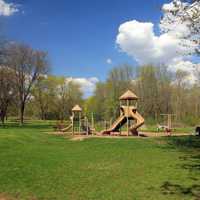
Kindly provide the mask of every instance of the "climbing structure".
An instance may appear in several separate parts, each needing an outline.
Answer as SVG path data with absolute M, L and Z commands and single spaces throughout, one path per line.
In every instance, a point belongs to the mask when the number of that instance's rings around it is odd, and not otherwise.
M 62 129 L 61 131 L 66 132 L 70 132 L 73 134 L 71 135 L 80 134 L 87 134 L 87 135 L 91 133 L 91 130 L 89 126 L 88 120 L 85 116 L 83 119 L 82 113 L 82 109 L 79 105 L 75 105 L 72 109 L 72 116 L 70 118 L 71 123 L 67 127 Z
M 130 133 L 134 135 L 138 135 L 137 129 L 144 124 L 144 118 L 138 113 L 137 109 L 137 105 L 138 97 L 131 91 L 129 90 L 125 93 L 119 98 L 120 102 L 120 115 L 118 118 L 109 129 L 102 132 L 104 134 L 112 134 L 112 132 L 119 132 L 124 125 L 127 124 L 126 130 L 127 130 L 126 134 L 129 135 Z
M 71 121 L 69 125 L 61 130 L 61 131 L 65 132 L 72 131 L 73 135 L 74 133 L 74 131 L 79 132 L 80 132 L 81 122 L 81 115 L 82 109 L 79 105 L 75 105 L 72 109 L 72 116 L 70 117 L 70 121 Z

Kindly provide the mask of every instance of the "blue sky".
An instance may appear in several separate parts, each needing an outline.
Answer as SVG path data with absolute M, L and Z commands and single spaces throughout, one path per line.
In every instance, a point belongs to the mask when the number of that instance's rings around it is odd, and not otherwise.
M 19 12 L 9 17 L 1 17 L 2 22 L 6 36 L 10 39 L 26 43 L 37 49 L 45 50 L 49 52 L 50 61 L 52 66 L 52 73 L 58 75 L 63 75 L 77 77 L 98 77 L 101 81 L 105 79 L 108 72 L 113 66 L 125 63 L 136 65 L 136 62 L 126 54 L 120 52 L 115 43 L 116 38 L 120 24 L 133 19 L 143 22 L 143 21 L 158 24 L 160 19 L 161 14 L 160 10 L 162 5 L 169 1 L 159 0 L 86 0 L 11 0 L 5 2 L 18 4 Z M 112 64 L 108 64 L 106 61 L 109 57 L 112 61 Z

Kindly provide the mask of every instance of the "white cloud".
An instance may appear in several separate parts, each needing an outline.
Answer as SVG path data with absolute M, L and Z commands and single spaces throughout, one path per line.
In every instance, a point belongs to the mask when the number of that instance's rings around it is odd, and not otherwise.
M 153 64 L 157 65 L 162 64 L 167 64 L 174 60 L 174 59 L 181 58 L 182 54 L 186 54 L 188 50 L 180 45 L 180 41 L 175 35 L 168 33 L 161 34 L 160 36 L 156 36 L 153 30 L 154 26 L 151 22 L 145 23 L 134 20 L 126 22 L 119 27 L 119 32 L 117 36 L 116 42 L 119 46 L 121 50 L 134 58 L 138 63 L 143 64 Z
M 128 21 L 120 25 L 118 34 L 116 39 L 116 43 L 121 51 L 124 52 L 130 56 L 140 64 L 166 65 L 170 71 L 176 72 L 179 69 L 188 72 L 187 82 L 194 83 L 196 79 L 196 69 L 199 65 L 192 63 L 190 57 L 183 56 L 195 51 L 196 46 L 197 45 L 193 43 L 188 43 L 191 41 L 186 41 L 188 45 L 181 45 L 181 37 L 190 34 L 186 24 L 171 24 L 174 26 L 173 31 L 162 33 L 156 36 L 154 29 L 154 24 L 150 22 L 141 22 L 134 20 Z M 163 9 L 168 10 L 173 10 L 175 5 L 171 3 L 163 5 Z M 160 29 L 164 28 L 160 26 Z M 179 0 L 176 1 L 179 3 Z
M 100 82 L 99 81 L 98 78 L 94 77 L 86 78 L 75 78 L 69 77 L 71 78 L 67 78 L 67 81 L 72 81 L 80 85 L 82 90 L 84 93 L 86 97 L 92 95 L 92 94 L 94 91 L 96 87 L 96 83 Z
M 109 57 L 106 61 L 107 64 L 112 64 L 112 59 L 110 58 Z
M 169 65 L 168 68 L 170 71 L 175 72 L 179 70 L 183 71 L 187 73 L 187 75 L 185 79 L 186 82 L 190 85 L 195 84 L 197 80 L 197 73 L 199 73 L 200 68 L 200 64 L 195 64 L 190 61 L 185 61 L 181 60 L 176 62 L 174 62 Z
M 18 12 L 18 9 L 16 5 L 12 3 L 7 3 L 3 0 L 0 0 L 0 15 L 3 16 L 10 16 L 15 13 Z

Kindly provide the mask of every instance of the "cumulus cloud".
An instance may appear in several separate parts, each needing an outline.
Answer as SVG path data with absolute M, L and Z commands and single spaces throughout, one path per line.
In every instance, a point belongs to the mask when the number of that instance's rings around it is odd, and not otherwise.
M 71 78 L 67 78 L 67 81 L 73 81 L 73 82 L 78 84 L 80 85 L 82 90 L 86 97 L 91 95 L 94 91 L 96 86 L 96 82 L 97 83 L 99 82 L 98 78 L 94 77 L 86 78 L 75 78 L 69 77 Z
M 110 58 L 109 57 L 106 61 L 107 64 L 112 64 L 112 59 Z
M 119 32 L 117 36 L 116 42 L 119 46 L 121 50 L 134 58 L 138 63 L 143 64 L 153 64 L 157 65 L 162 64 L 168 64 L 175 59 L 181 58 L 183 54 L 188 54 L 188 49 L 181 46 L 180 41 L 174 34 L 170 33 L 165 33 L 158 36 L 154 34 L 154 25 L 150 22 L 145 23 L 134 20 L 133 21 L 129 21 L 122 24 L 119 28 Z
M 188 72 L 188 80 L 192 80 L 189 82 L 194 82 L 195 78 L 195 69 L 197 66 L 190 61 L 185 59 L 184 55 L 186 55 L 190 52 L 194 51 L 196 46 L 190 43 L 190 48 L 180 45 L 181 39 L 180 41 L 180 36 L 186 35 L 188 30 L 186 25 L 182 24 L 177 24 L 173 31 L 156 35 L 154 29 L 154 24 L 150 22 L 141 22 L 134 20 L 123 23 L 124 24 L 120 24 L 118 36 L 117 34 L 116 42 L 122 52 L 125 52 L 140 64 L 152 64 L 157 66 L 160 65 L 164 65 L 168 66 L 168 69 L 175 72 L 179 69 Z M 169 5 L 165 4 L 164 9 L 171 9 L 172 5 L 170 3 Z
M 191 85 L 195 84 L 198 80 L 197 78 L 197 74 L 199 74 L 200 70 L 200 64 L 195 64 L 190 61 L 187 61 L 182 60 L 178 61 L 175 61 L 169 64 L 168 69 L 173 72 L 175 72 L 179 70 L 186 72 L 187 76 L 185 78 L 185 82 L 186 82 L 190 85 Z
M 18 9 L 16 5 L 12 3 L 7 3 L 3 0 L 0 0 L 0 16 L 10 16 L 19 11 L 18 10 Z

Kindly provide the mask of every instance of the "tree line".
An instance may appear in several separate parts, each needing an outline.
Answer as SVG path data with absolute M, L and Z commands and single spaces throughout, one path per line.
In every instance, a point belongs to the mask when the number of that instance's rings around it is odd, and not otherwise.
M 123 94 L 128 89 L 132 90 L 139 97 L 138 108 L 139 112 L 145 117 L 147 123 L 150 122 L 158 123 L 162 118 L 161 114 L 174 114 L 177 121 L 183 123 L 190 125 L 194 125 L 200 122 L 200 86 L 199 82 L 193 85 L 189 85 L 186 81 L 187 73 L 180 70 L 173 74 L 168 71 L 166 67 L 157 67 L 149 65 L 138 67 L 136 71 L 132 66 L 122 65 L 111 70 L 105 82 L 98 83 L 94 95 L 86 100 L 85 107 L 87 111 L 93 110 L 97 120 L 105 120 L 115 119 L 119 113 L 119 96 Z
M 8 116 L 18 116 L 20 124 L 24 124 L 24 116 L 26 111 L 26 115 L 32 118 L 45 119 L 59 119 L 63 120 L 69 113 L 74 102 L 80 103 L 82 99 L 82 92 L 79 85 L 78 85 L 73 82 L 67 81 L 65 77 L 58 77 L 49 75 L 50 70 L 50 66 L 47 52 L 36 50 L 24 44 L 12 43 L 5 44 L 1 47 L 0 66 L 0 118 L 2 123 L 4 124 L 5 120 Z
M 135 67 L 128 65 L 123 65 L 115 67 L 109 72 L 106 80 L 96 84 L 96 88 L 93 95 L 84 100 L 81 86 L 66 77 L 55 76 L 50 74 L 50 66 L 47 53 L 42 51 L 35 50 L 25 45 L 15 43 L 7 45 L 1 52 L 0 79 L 0 114 L 2 124 L 7 117 L 17 117 L 21 125 L 24 121 L 24 115 L 29 118 L 45 120 L 49 119 L 60 120 L 68 119 L 71 114 L 71 108 L 76 104 L 80 104 L 84 109 L 85 113 L 89 116 L 93 113 L 96 121 L 115 119 L 119 113 L 119 98 L 128 88 L 139 96 L 138 108 L 147 121 L 159 121 L 160 115 L 164 113 L 170 113 L 175 114 L 177 120 L 193 125 L 199 123 L 200 111 L 200 81 L 193 85 L 188 85 L 185 81 L 186 73 L 180 70 L 173 74 L 168 71 L 166 67 L 157 67 L 149 65 L 145 66 Z

